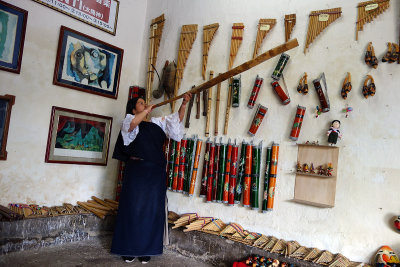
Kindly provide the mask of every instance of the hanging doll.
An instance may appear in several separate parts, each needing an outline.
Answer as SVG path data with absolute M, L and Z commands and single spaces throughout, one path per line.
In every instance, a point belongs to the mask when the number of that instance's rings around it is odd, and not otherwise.
M 328 143 L 331 145 L 335 145 L 337 142 L 338 138 L 342 138 L 342 135 L 339 130 L 341 124 L 339 120 L 333 120 L 331 124 L 331 126 L 327 132 L 328 139 Z

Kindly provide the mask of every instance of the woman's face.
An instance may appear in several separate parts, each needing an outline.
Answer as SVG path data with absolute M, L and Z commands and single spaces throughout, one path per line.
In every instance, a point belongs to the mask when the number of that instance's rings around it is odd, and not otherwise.
M 134 114 L 142 112 L 145 108 L 146 107 L 145 102 L 142 98 L 139 98 L 136 104 L 136 106 L 133 110 L 133 112 Z

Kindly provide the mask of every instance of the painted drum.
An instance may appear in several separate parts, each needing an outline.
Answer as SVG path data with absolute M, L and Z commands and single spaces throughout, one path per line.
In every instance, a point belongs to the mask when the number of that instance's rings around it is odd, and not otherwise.
M 286 105 L 290 103 L 290 98 L 285 92 L 279 84 L 278 81 L 274 81 L 272 82 L 271 83 L 272 87 L 280 99 L 283 105 Z

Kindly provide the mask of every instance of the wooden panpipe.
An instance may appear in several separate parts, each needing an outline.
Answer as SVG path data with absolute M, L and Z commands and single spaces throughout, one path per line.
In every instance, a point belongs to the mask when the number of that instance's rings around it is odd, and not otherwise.
M 276 23 L 276 19 L 260 19 L 259 21 L 257 35 L 254 49 L 253 54 L 253 60 L 257 55 L 258 51 L 264 39 L 270 30 L 274 27 Z
M 306 40 L 306 44 L 304 50 L 304 54 L 305 54 L 308 47 L 323 30 L 334 21 L 341 16 L 342 10 L 341 12 L 341 8 L 334 8 L 332 9 L 320 10 L 316 11 L 312 11 L 309 16 L 309 22 L 307 35 Z
M 250 69 L 282 53 L 292 49 L 298 46 L 298 42 L 296 38 L 289 41 L 273 48 L 260 55 L 254 59 L 248 61 L 226 72 L 221 74 L 214 78 L 197 86 L 189 91 L 193 95 L 197 94 L 202 91 L 207 89 L 232 77 Z M 153 106 L 153 109 L 164 105 L 177 100 L 184 97 L 185 93 L 171 99 L 164 101 Z
M 183 76 L 184 69 L 192 47 L 197 35 L 198 26 L 196 23 L 191 25 L 183 25 L 181 31 L 179 46 L 178 55 L 177 67 L 175 79 L 174 97 L 177 95 Z M 174 112 L 175 104 L 174 100 L 171 107 L 173 113 Z
M 208 90 L 208 100 L 206 117 L 206 121 L 205 136 L 207 137 L 209 136 L 209 132 L 210 120 L 211 114 L 212 96 L 212 88 L 211 86 Z M 213 71 L 210 71 L 210 80 L 212 79 L 214 74 Z
M 162 15 L 152 20 L 150 27 L 149 48 L 148 68 L 146 88 L 146 103 L 150 103 L 151 99 L 151 92 L 154 79 L 154 70 L 156 65 L 157 55 L 159 48 L 163 29 L 165 20 L 164 17 L 164 13 Z
M 296 14 L 287 14 L 289 15 L 285 15 L 285 20 L 284 18 L 285 26 L 285 41 L 287 42 L 290 38 L 290 36 L 294 27 L 296 23 Z
M 389 8 L 389 4 L 390 0 L 375 0 L 371 1 L 368 1 L 359 3 L 357 7 L 358 9 L 358 13 L 356 25 L 356 40 L 358 40 L 358 32 L 363 30 L 363 28 L 364 24 L 369 23 L 375 18 L 379 15 L 381 14 Z
M 218 23 L 214 23 L 214 24 L 207 25 L 203 27 L 203 57 L 202 74 L 203 80 L 205 80 L 207 63 L 208 59 L 208 52 L 210 48 L 211 42 L 212 41 L 215 34 L 219 27 L 219 25 Z
M 242 42 L 244 28 L 244 24 L 242 23 L 234 23 L 232 27 L 232 34 L 231 41 L 230 54 L 229 61 L 228 70 L 232 70 L 233 63 Z M 230 79 L 228 83 L 229 85 L 228 90 L 227 103 L 225 115 L 224 134 L 225 136 L 227 133 L 229 120 L 231 101 L 232 96 L 231 79 Z

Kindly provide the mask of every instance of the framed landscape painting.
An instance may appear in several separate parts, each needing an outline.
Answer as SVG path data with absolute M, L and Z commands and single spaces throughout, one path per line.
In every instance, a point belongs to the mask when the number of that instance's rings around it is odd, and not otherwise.
M 112 124 L 112 118 L 110 117 L 99 115 L 53 106 L 52 111 L 46 151 L 45 162 L 52 163 L 84 164 L 88 165 L 107 165 L 110 136 Z
M 122 63 L 123 55 L 123 49 L 121 49 L 69 28 L 63 26 L 61 27 L 53 81 L 54 84 L 85 92 L 99 95 L 116 99 L 118 95 L 118 90 Z
M 18 7 L 12 5 L 0 0 L 0 69 L 3 70 L 16 73 L 20 73 L 23 51 L 26 27 L 28 12 Z

